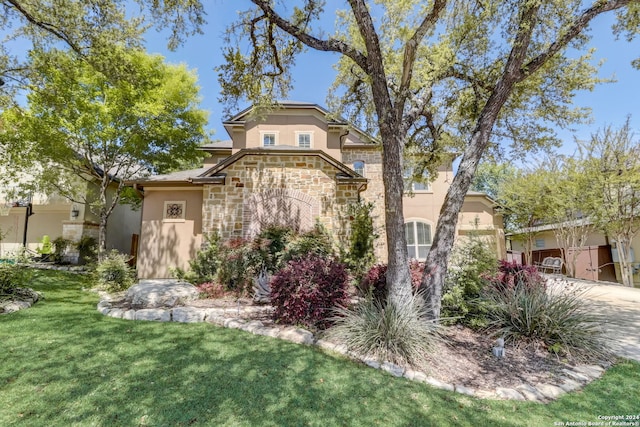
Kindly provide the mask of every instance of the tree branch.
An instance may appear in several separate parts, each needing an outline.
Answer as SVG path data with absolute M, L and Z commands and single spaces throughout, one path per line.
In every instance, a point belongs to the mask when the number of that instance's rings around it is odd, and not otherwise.
M 39 28 L 55 36 L 64 42 L 75 52 L 80 55 L 83 55 L 82 49 L 61 30 L 52 24 L 44 22 L 38 19 L 21 5 L 17 0 L 6 0 L 8 4 L 12 6 L 17 11 L 29 22 Z
M 261 9 L 268 19 L 278 27 L 298 40 L 309 47 L 317 50 L 341 53 L 350 58 L 364 70 L 368 71 L 367 58 L 364 54 L 345 42 L 334 39 L 323 40 L 315 37 L 290 22 L 278 14 L 271 6 L 271 2 L 267 0 L 250 0 Z
M 613 1 L 596 1 L 594 5 L 583 12 L 574 22 L 565 33 L 549 46 L 547 50 L 530 61 L 523 67 L 520 74 L 519 81 L 523 80 L 537 71 L 552 57 L 568 45 L 568 43 L 580 34 L 595 17 L 603 13 L 619 9 L 629 4 L 631 0 L 615 0 Z
M 410 86 L 416 57 L 417 49 L 428 31 L 434 26 L 438 19 L 442 10 L 446 7 L 447 0 L 435 0 L 432 11 L 426 15 L 421 23 L 412 36 L 405 45 L 402 69 L 402 75 L 399 87 L 400 98 L 398 101 L 403 106 L 409 94 Z

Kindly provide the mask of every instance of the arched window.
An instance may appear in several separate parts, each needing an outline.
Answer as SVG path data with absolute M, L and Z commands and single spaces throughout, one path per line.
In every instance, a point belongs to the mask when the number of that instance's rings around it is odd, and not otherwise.
M 353 168 L 355 172 L 364 177 L 365 173 L 365 162 L 361 160 L 355 160 L 353 164 Z
M 407 244 L 408 254 L 410 258 L 421 260 L 425 260 L 432 243 L 431 236 L 431 226 L 425 222 L 415 221 L 410 221 L 405 224 L 405 233 Z

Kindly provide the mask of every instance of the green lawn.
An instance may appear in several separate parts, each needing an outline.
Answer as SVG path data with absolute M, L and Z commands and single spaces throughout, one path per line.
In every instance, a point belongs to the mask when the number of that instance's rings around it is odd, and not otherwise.
M 522 402 L 480 400 L 400 379 L 312 348 L 206 324 L 183 324 L 127 321 L 104 317 L 96 311 L 97 295 L 80 290 L 85 284 L 79 276 L 52 272 L 37 273 L 33 287 L 45 294 L 45 299 L 30 309 L 0 317 L 0 425 L 52 426 L 87 425 L 113 426 L 246 425 L 322 425 L 375 425 L 552 426 L 555 422 L 598 421 L 598 415 L 639 415 L 638 390 L 640 383 L 640 363 L 622 362 L 584 390 L 547 405 Z

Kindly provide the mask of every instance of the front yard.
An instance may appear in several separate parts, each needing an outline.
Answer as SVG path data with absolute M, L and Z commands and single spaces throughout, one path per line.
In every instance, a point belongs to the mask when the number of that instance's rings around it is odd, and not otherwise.
M 44 293 L 45 299 L 27 310 L 0 316 L 0 425 L 54 426 L 59 425 L 338 425 L 435 425 L 552 426 L 556 422 L 599 422 L 598 416 L 639 415 L 636 396 L 640 377 L 640 364 L 623 361 L 580 392 L 572 393 L 548 405 L 524 402 L 481 400 L 397 378 L 312 348 L 206 324 L 136 322 L 105 317 L 96 311 L 97 294 L 81 291 L 87 285 L 80 276 L 55 272 L 38 272 L 32 287 Z

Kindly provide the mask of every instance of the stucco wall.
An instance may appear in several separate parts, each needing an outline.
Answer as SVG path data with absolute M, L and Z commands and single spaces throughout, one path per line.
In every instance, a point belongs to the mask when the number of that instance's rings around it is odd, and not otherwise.
M 55 205 L 33 205 L 33 215 L 29 217 L 27 232 L 27 244 L 29 248 L 35 250 L 41 241 L 44 235 L 49 235 L 51 242 L 58 237 L 62 236 L 62 222 L 69 218 L 69 204 L 57 204 Z M 9 251 L 15 250 L 22 246 L 24 229 L 26 208 L 22 207 L 12 207 L 8 216 L 0 216 L 0 228 L 5 235 L 1 245 L 2 257 Z
M 159 192 L 150 188 L 145 191 L 144 206 L 142 212 L 142 223 L 138 253 L 137 270 L 138 278 L 164 278 L 171 277 L 170 268 L 175 267 L 186 269 L 188 265 L 188 260 L 192 259 L 200 248 L 202 243 L 202 187 L 169 188 Z M 175 220 L 168 221 L 163 219 L 164 201 L 186 201 L 185 219 L 183 221 Z

